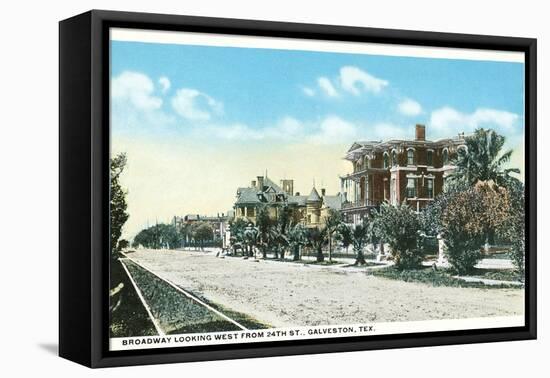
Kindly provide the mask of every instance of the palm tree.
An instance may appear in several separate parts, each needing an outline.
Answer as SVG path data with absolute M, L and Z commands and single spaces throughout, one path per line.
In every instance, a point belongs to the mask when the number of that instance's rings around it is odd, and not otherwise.
M 473 186 L 479 182 L 493 182 L 497 185 L 503 187 L 510 187 L 520 180 L 510 175 L 512 173 L 520 173 L 519 168 L 504 168 L 504 165 L 509 162 L 513 151 L 509 150 L 502 152 L 505 142 L 505 137 L 496 133 L 494 130 L 481 128 L 476 130 L 472 136 L 466 138 L 466 149 L 459 149 L 457 158 L 455 164 L 457 168 L 455 172 L 450 176 L 456 185 L 465 184 L 469 186 Z M 485 249 L 487 250 L 490 244 L 494 244 L 495 230 L 489 228 L 486 233 L 486 240 Z
M 269 234 L 271 228 L 273 223 L 269 215 L 269 212 L 267 206 L 263 206 L 258 209 L 258 212 L 256 218 L 256 224 L 258 228 L 259 234 L 259 243 L 261 246 L 262 254 L 262 258 L 265 259 L 267 258 L 267 253 Z
M 325 226 L 327 231 L 328 245 L 328 254 L 329 262 L 332 262 L 332 253 L 333 237 L 342 223 L 342 217 L 340 212 L 334 209 L 330 209 L 327 216 L 325 218 Z
M 277 224 L 277 225 L 272 226 L 269 230 L 267 237 L 267 241 L 275 253 L 275 259 L 280 259 L 284 260 L 284 252 L 289 243 L 287 237 L 284 232 L 283 234 L 283 229 L 281 225 Z
M 338 228 L 338 230 L 336 236 L 346 250 L 346 254 L 348 253 L 348 249 L 350 245 L 351 245 L 353 241 L 352 236 L 352 230 L 349 226 L 344 223 L 341 223 Z
M 489 181 L 491 180 L 500 186 L 505 186 L 512 180 L 518 180 L 509 175 L 512 173 L 520 173 L 519 169 L 515 168 L 503 168 L 508 161 L 509 163 L 513 150 L 501 151 L 505 143 L 505 137 L 496 133 L 494 130 L 480 128 L 475 131 L 473 135 L 465 138 L 466 149 L 459 147 L 455 164 L 457 169 L 450 177 L 454 181 L 459 181 L 463 180 L 469 185 L 473 185 L 480 181 Z
M 306 231 L 305 227 L 301 224 L 296 224 L 290 228 L 287 235 L 289 244 L 293 252 L 293 260 L 296 261 L 300 260 L 300 247 L 307 243 L 306 235 Z
M 315 227 L 307 229 L 307 241 L 308 245 L 312 247 L 317 253 L 316 260 L 318 262 L 324 262 L 324 257 L 322 249 L 323 245 L 326 243 L 327 237 L 327 233 L 326 228 Z
M 248 247 L 248 256 L 250 257 L 255 256 L 255 248 L 257 244 L 259 233 L 258 228 L 251 225 L 247 226 L 243 234 L 244 240 L 246 244 Z
M 230 223 L 230 232 L 231 234 L 230 239 L 231 245 L 233 249 L 233 253 L 236 255 L 237 253 L 237 249 L 241 249 L 241 251 L 244 251 L 243 247 L 244 245 L 244 232 L 247 226 L 247 222 L 244 219 L 240 218 L 236 220 L 231 222 Z
M 365 245 L 368 243 L 371 229 L 370 231 L 369 224 L 364 222 L 355 226 L 351 233 L 351 237 L 354 250 L 356 254 L 356 258 L 355 265 L 366 265 L 364 250 Z

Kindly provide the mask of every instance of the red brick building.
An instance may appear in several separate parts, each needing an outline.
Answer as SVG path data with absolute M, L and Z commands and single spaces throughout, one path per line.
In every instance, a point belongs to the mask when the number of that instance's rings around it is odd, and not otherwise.
M 341 181 L 341 191 L 344 195 L 344 202 L 341 209 L 348 221 L 356 223 L 364 216 L 369 209 L 379 206 L 384 201 L 395 204 L 405 201 L 412 207 L 419 211 L 443 191 L 445 179 L 455 168 L 450 162 L 455 158 L 459 148 L 466 148 L 463 133 L 453 138 L 449 138 L 432 141 L 426 140 L 426 129 L 424 125 L 415 125 L 415 140 L 357 141 L 350 148 L 346 154 L 345 159 L 351 162 L 353 167 L 352 173 L 340 177 Z

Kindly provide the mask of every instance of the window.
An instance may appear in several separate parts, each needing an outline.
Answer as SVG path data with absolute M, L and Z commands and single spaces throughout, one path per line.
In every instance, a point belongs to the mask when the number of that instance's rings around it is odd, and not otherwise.
M 427 197 L 429 198 L 433 198 L 434 196 L 434 183 L 433 179 L 428 179 L 427 182 Z
M 395 178 L 392 178 L 390 184 L 390 200 L 392 205 L 395 205 L 397 202 L 396 180 Z
M 416 179 L 412 178 L 408 178 L 407 181 L 406 194 L 407 192 L 407 198 L 416 198 Z
M 407 152 L 407 164 L 409 165 L 413 165 L 415 164 L 414 160 L 414 150 L 410 149 Z
M 393 151 L 392 154 L 392 164 L 393 166 L 397 166 L 398 165 L 397 162 L 397 155 L 395 151 Z
M 448 165 L 449 160 L 449 156 L 448 151 L 449 150 L 445 149 L 443 151 L 443 166 Z
M 252 207 L 247 207 L 246 210 L 246 216 L 249 217 L 253 217 L 254 215 L 254 208 Z
M 384 168 L 388 168 L 389 166 L 389 156 L 386 152 L 383 157 L 383 164 Z
M 427 165 L 429 166 L 433 166 L 433 152 L 432 150 L 428 150 L 427 153 Z

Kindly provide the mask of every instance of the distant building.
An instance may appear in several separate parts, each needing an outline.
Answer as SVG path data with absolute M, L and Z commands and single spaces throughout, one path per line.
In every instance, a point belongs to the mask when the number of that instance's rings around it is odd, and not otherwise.
M 216 216 L 210 216 L 195 214 L 188 214 L 184 216 L 174 216 L 173 223 L 176 228 L 180 230 L 184 229 L 186 226 L 191 225 L 198 222 L 204 222 L 210 224 L 213 230 L 213 241 L 223 240 L 226 230 L 228 223 L 229 217 L 233 215 L 231 214 L 218 213 Z M 185 243 L 189 243 L 189 235 L 186 235 Z
M 235 219 L 245 219 L 255 224 L 259 208 L 263 206 L 267 207 L 269 214 L 272 219 L 276 219 L 282 206 L 287 206 L 292 209 L 294 217 L 307 227 L 312 227 L 323 224 L 323 217 L 327 214 L 329 209 L 340 210 L 343 198 L 340 194 L 330 196 L 325 194 L 325 189 L 322 189 L 320 194 L 314 186 L 308 195 L 302 195 L 298 192 L 294 193 L 294 180 L 290 179 L 281 180 L 279 185 L 275 183 L 269 178 L 262 176 L 257 176 L 256 180 L 252 180 L 250 186 L 238 188 L 236 201 L 234 205 L 234 215 Z
M 415 131 L 415 139 L 410 140 L 395 139 L 386 141 L 358 141 L 352 144 L 344 158 L 353 164 L 353 172 L 341 177 L 341 191 L 344 195 L 342 210 L 345 217 L 351 222 L 357 223 L 366 213 L 370 209 L 378 206 L 385 201 L 396 204 L 404 201 L 418 211 L 427 205 L 435 196 L 443 191 L 445 179 L 455 168 L 451 163 L 460 148 L 466 148 L 463 133 L 454 138 L 449 138 L 432 141 L 426 140 L 426 130 L 424 125 L 417 124 Z

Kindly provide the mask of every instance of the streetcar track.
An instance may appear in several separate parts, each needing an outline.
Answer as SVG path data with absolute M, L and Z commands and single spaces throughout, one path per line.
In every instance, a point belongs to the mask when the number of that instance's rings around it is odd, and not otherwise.
M 169 280 L 162 277 L 126 254 L 122 253 L 125 258 L 132 262 L 139 267 L 153 275 L 173 288 L 188 298 L 199 304 L 223 319 L 233 324 L 244 331 L 249 329 L 226 315 L 198 298 L 194 295 L 183 289 Z M 130 276 L 132 275 L 128 272 L 127 272 Z

